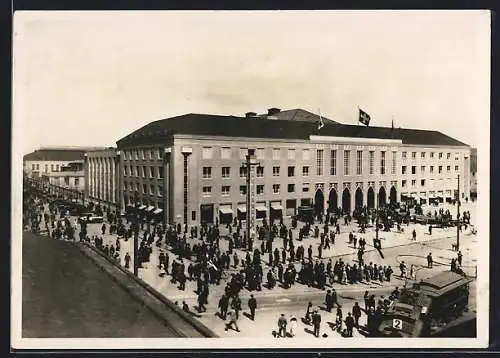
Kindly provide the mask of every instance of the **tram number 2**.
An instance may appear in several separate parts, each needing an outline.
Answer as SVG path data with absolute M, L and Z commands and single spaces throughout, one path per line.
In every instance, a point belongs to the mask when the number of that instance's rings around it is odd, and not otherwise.
M 400 319 L 393 319 L 392 325 L 394 329 L 401 330 L 402 328 L 402 320 Z

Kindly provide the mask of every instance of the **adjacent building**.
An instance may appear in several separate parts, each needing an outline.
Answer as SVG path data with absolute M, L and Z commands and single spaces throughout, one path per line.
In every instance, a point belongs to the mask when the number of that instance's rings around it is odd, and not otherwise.
M 119 152 L 114 148 L 110 147 L 105 149 L 89 151 L 85 153 L 85 198 L 95 204 L 98 204 L 102 207 L 107 208 L 113 211 L 119 211 L 120 207 L 119 176 L 120 172 L 119 161 Z
M 452 201 L 459 190 L 461 199 L 469 196 L 470 190 L 470 149 L 468 145 L 436 131 L 350 125 L 346 125 L 323 118 L 325 125 L 318 130 L 318 116 L 301 109 L 282 111 L 272 107 L 264 116 L 251 111 L 240 117 L 202 114 L 189 114 L 152 122 L 121 139 L 117 143 L 120 167 L 119 184 L 121 207 L 128 210 L 134 208 L 152 216 L 159 215 L 165 222 L 195 224 L 202 222 L 228 221 L 236 218 L 245 219 L 246 183 L 245 158 L 249 149 L 255 149 L 258 165 L 255 169 L 256 218 L 288 216 L 295 214 L 300 206 L 313 206 L 316 212 L 324 213 L 336 207 L 351 213 L 356 206 L 374 207 L 411 198 L 425 202 L 430 199 Z M 457 180 L 460 174 L 460 188 Z
M 470 176 L 470 195 L 471 199 L 475 199 L 477 196 L 477 148 L 471 148 L 471 155 Z

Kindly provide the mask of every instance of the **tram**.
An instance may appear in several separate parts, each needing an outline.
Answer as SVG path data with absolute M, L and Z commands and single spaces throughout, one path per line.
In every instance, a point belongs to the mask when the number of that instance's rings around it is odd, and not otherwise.
M 380 318 L 376 336 L 385 337 L 432 337 L 435 333 L 440 332 L 448 326 L 461 319 L 465 316 L 473 318 L 468 310 L 469 290 L 469 284 L 474 279 L 465 277 L 454 272 L 446 271 L 429 278 L 425 279 L 418 283 L 414 283 L 412 287 L 403 289 L 398 299 L 394 302 L 386 313 Z

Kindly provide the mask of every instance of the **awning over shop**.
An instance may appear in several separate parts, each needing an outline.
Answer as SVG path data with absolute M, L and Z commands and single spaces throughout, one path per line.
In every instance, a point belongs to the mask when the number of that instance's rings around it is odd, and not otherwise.
M 257 210 L 255 211 L 267 211 L 267 207 L 265 205 L 259 204 L 261 205 L 256 205 L 255 209 Z
M 142 210 L 146 209 L 146 206 L 144 205 L 140 205 L 142 206 L 139 206 L 138 210 Z
M 159 208 L 155 209 L 153 213 L 155 214 L 159 214 L 163 212 L 163 209 Z
M 242 213 L 246 213 L 246 206 L 241 205 L 239 206 L 238 206 L 237 210 L 241 212 Z
M 427 195 L 426 194 L 425 192 L 421 192 L 420 194 L 420 198 L 425 199 Z
M 413 198 L 417 198 L 417 196 L 418 198 L 417 193 L 413 192 L 412 194 L 411 192 L 411 197 Z
M 224 207 L 219 209 L 222 214 L 233 214 L 233 210 L 230 208 Z
M 282 211 L 283 209 L 282 205 L 279 203 L 271 203 L 271 208 L 274 210 L 278 210 Z
M 152 211 L 152 209 L 153 211 L 155 207 L 153 206 L 148 206 L 146 210 L 148 212 Z

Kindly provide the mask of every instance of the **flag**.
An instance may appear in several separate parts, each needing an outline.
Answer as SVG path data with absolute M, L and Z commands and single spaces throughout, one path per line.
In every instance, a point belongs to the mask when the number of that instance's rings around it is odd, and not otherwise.
M 359 122 L 363 123 L 364 125 L 368 126 L 371 118 L 370 115 L 365 112 L 359 108 L 358 107 L 359 111 Z
M 324 123 L 319 110 L 318 110 L 320 121 L 318 123 L 318 131 L 322 129 L 321 128 L 325 127 L 324 126 Z

